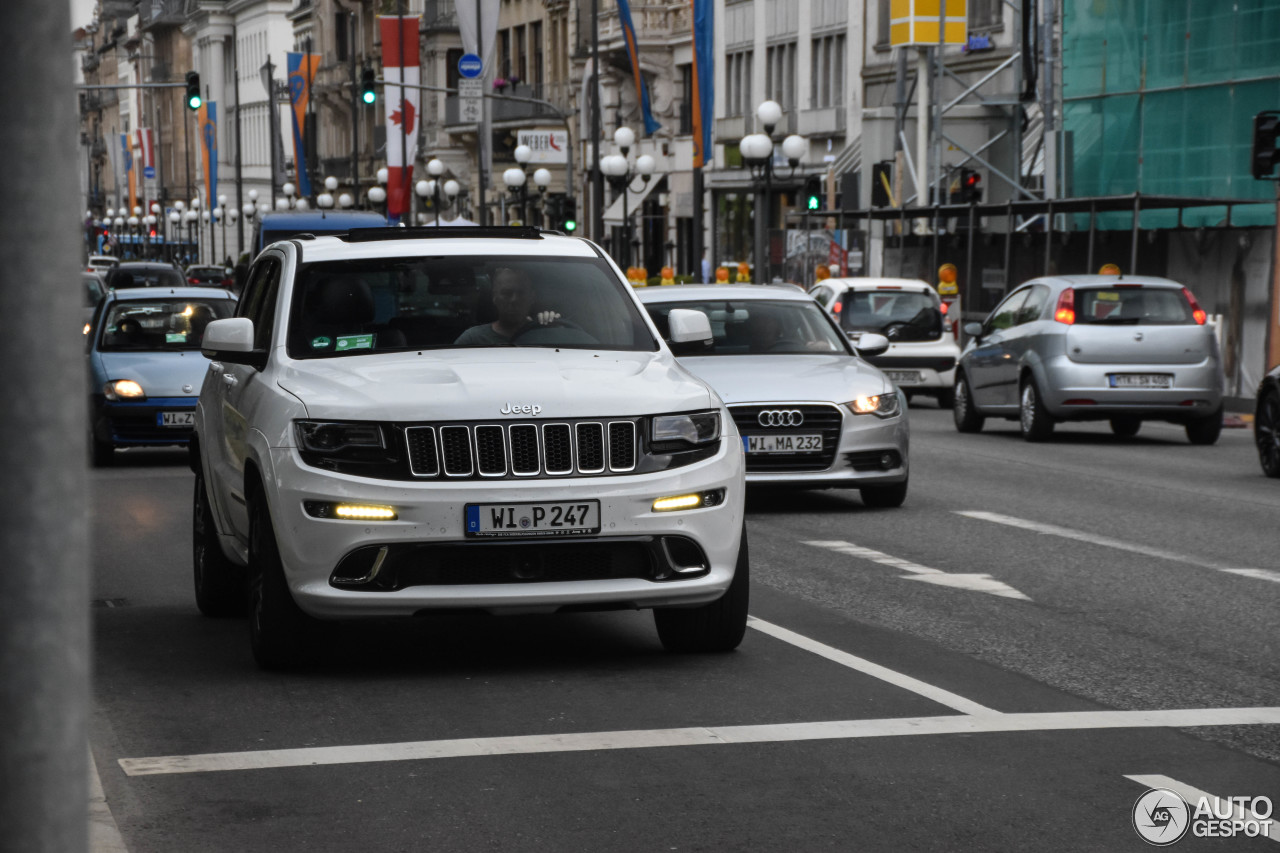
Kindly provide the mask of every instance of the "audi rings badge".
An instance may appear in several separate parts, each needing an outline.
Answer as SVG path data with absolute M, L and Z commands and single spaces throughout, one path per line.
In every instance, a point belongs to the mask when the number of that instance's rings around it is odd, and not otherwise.
M 802 425 L 804 418 L 802 412 L 792 409 L 790 410 L 764 410 L 760 412 L 757 419 L 759 424 L 764 427 L 796 427 Z

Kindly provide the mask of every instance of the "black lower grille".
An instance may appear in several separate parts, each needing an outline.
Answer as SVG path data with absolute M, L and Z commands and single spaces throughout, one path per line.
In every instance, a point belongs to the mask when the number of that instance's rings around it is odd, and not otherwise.
M 831 466 L 839 443 L 843 417 L 837 406 L 821 404 L 798 404 L 781 402 L 777 403 L 734 406 L 729 409 L 742 436 L 797 435 L 821 435 L 823 448 L 816 452 L 782 453 L 747 453 L 746 458 L 746 472 L 801 472 L 825 470 Z M 799 413 L 800 419 L 799 425 L 767 426 L 761 424 L 761 412 Z M 765 423 L 782 422 L 793 424 L 796 416 L 789 414 L 783 418 L 764 417 Z

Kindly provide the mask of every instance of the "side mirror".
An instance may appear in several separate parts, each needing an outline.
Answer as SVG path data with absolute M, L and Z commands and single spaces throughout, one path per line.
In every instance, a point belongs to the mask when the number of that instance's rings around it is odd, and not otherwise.
M 865 358 L 878 356 L 886 352 L 890 345 L 889 339 L 883 335 L 872 333 L 862 333 L 855 345 L 858 355 Z
M 982 337 L 983 328 L 982 324 L 977 322 L 968 322 L 962 328 L 964 333 L 970 337 L 977 338 Z
M 205 329 L 201 343 L 201 353 L 209 358 L 235 364 L 245 364 L 261 369 L 266 365 L 266 352 L 255 352 L 253 348 L 254 338 L 253 321 L 247 318 L 228 318 L 211 321 Z
M 696 342 L 709 342 L 714 339 L 709 320 L 706 315 L 699 311 L 687 309 L 672 309 L 668 315 L 669 339 L 670 343 L 674 344 Z

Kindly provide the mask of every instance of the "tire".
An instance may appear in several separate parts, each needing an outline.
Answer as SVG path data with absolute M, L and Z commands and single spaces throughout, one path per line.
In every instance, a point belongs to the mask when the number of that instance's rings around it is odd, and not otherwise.
M 937 404 L 940 409 L 953 409 L 956 396 L 954 388 L 949 389 L 943 389 L 938 392 L 936 396 Z
M 1129 438 L 1135 436 L 1139 431 L 1143 422 L 1139 417 L 1125 415 L 1114 417 L 1110 419 L 1110 425 L 1114 434 L 1120 437 Z
M 667 651 L 685 653 L 727 652 L 737 648 L 744 636 L 747 622 L 749 598 L 749 556 L 745 528 L 742 533 L 734 577 L 729 588 L 721 598 L 708 604 L 689 608 L 655 608 L 654 613 L 655 625 L 661 642 Z
M 1267 477 L 1276 478 L 1280 477 L 1280 393 L 1274 390 L 1268 390 L 1260 399 L 1257 406 L 1254 425 L 1255 441 L 1258 451 L 1261 468 Z
M 1218 439 L 1222 428 L 1223 413 L 1220 407 L 1216 412 L 1204 417 L 1187 422 L 1185 428 L 1188 440 L 1195 445 L 1214 445 Z
M 243 616 L 247 608 L 246 576 L 244 569 L 230 561 L 221 549 L 204 479 L 201 473 L 196 473 L 193 497 L 193 574 L 196 604 L 202 614 L 209 617 Z
M 1029 375 L 1023 382 L 1020 393 L 1020 415 L 1019 419 L 1022 435 L 1029 442 L 1044 441 L 1053 433 L 1054 421 L 1045 409 L 1034 378 Z
M 970 388 L 966 376 L 959 374 L 956 380 L 952 407 L 954 423 L 957 431 L 964 433 L 976 433 L 981 431 L 985 422 L 985 417 L 979 412 L 974 404 Z
M 298 665 L 306 661 L 315 633 L 314 621 L 300 610 L 288 589 L 266 500 L 259 491 L 251 504 L 248 580 L 248 593 L 251 649 L 256 662 L 262 669 L 281 669 Z
M 111 442 L 103 442 L 97 436 L 96 432 L 91 427 L 89 436 L 90 444 L 90 459 L 92 467 L 99 468 L 113 466 L 115 457 L 114 446 Z

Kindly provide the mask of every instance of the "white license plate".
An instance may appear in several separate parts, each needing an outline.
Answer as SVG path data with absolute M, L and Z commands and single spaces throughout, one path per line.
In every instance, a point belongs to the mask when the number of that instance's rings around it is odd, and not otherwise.
M 921 374 L 917 371 L 900 371 L 886 370 L 884 372 L 887 377 L 896 384 L 901 385 L 909 385 L 921 383 Z
M 822 436 L 818 434 L 779 434 L 775 435 L 754 435 L 742 436 L 746 453 L 794 453 L 821 452 L 823 448 L 822 443 Z
M 1109 374 L 1110 387 L 1117 388 L 1171 388 L 1173 383 L 1173 376 L 1166 374 Z
M 163 427 L 194 427 L 194 417 L 195 413 L 193 409 L 192 411 L 170 412 L 157 412 L 157 425 Z
M 600 531 L 600 512 L 598 499 L 569 502 L 501 504 L 468 504 L 465 508 L 465 527 L 467 536 L 509 537 L 591 535 Z

